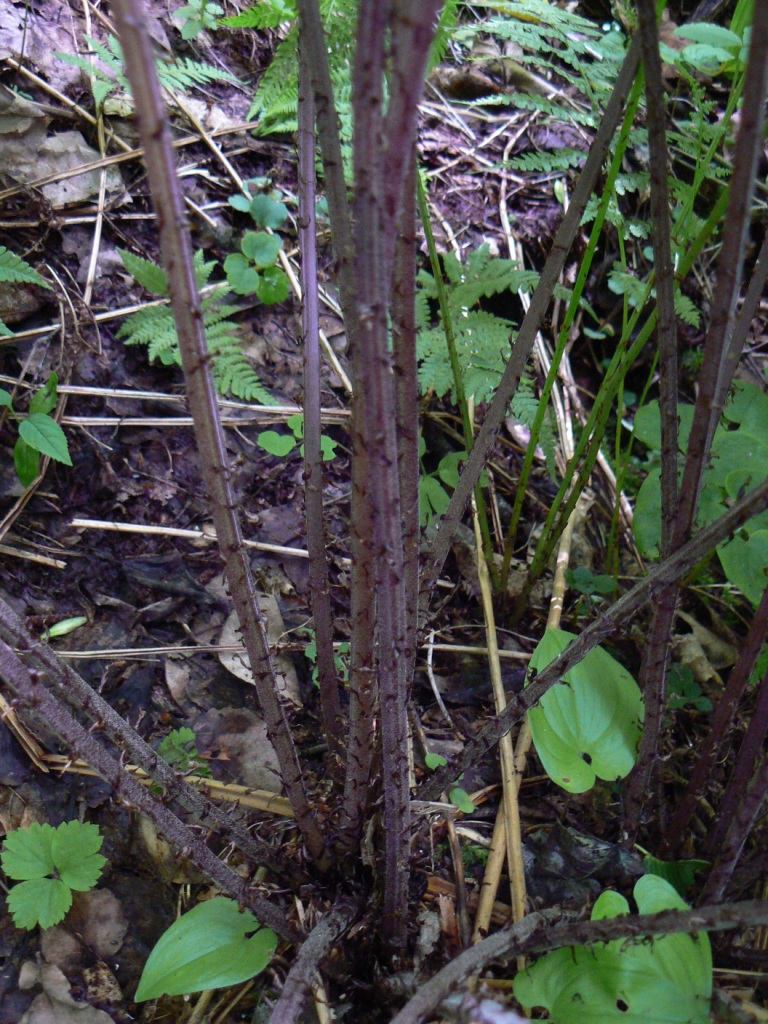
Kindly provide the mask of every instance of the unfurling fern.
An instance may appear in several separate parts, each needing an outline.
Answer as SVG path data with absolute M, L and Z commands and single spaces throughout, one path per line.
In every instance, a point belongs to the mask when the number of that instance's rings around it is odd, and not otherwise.
M 93 54 L 101 61 L 101 66 L 82 56 L 59 53 L 55 55 L 64 62 L 79 68 L 92 79 L 94 101 L 97 108 L 101 108 L 112 91 L 119 87 L 130 94 L 130 85 L 125 74 L 122 50 L 117 39 L 110 34 L 106 45 L 86 35 L 86 40 Z M 171 92 L 182 91 L 198 86 L 221 80 L 236 81 L 233 75 L 226 71 L 207 64 L 185 58 L 174 60 L 157 60 L 156 65 L 159 80 L 162 86 Z
M 51 287 L 27 262 L 4 246 L 0 246 L 0 283 L 22 283 L 33 284 L 47 289 Z M 0 319 L 0 336 L 10 337 L 13 333 Z
M 449 307 L 466 395 L 473 395 L 477 403 L 487 401 L 493 394 L 511 353 L 510 337 L 516 327 L 512 322 L 477 307 L 480 301 L 507 291 L 515 293 L 532 290 L 538 279 L 536 272 L 521 270 L 510 260 L 490 258 L 488 246 L 482 246 L 468 257 L 467 264 L 463 264 L 452 254 L 446 254 L 443 259 Z M 424 270 L 419 274 L 420 289 L 417 298 L 417 306 L 419 377 L 422 392 L 432 390 L 440 397 L 453 390 L 453 378 L 447 352 L 443 325 L 432 326 L 433 319 L 431 307 L 437 296 L 434 278 Z
M 267 405 L 274 405 L 274 400 L 265 389 L 243 353 L 237 327 L 229 318 L 239 311 L 236 306 L 224 304 L 222 300 L 228 286 L 224 285 L 216 288 L 202 299 L 203 321 L 209 350 L 212 355 L 212 372 L 219 391 L 241 399 Z M 165 304 L 146 307 L 129 316 L 118 333 L 127 345 L 141 344 L 146 346 L 150 361 L 158 360 L 165 365 L 181 365 L 177 334 L 171 308 Z M 127 270 L 145 290 L 156 296 L 164 298 L 168 296 L 167 274 L 160 266 L 126 251 L 118 250 Z M 216 266 L 215 261 L 205 262 L 202 250 L 195 252 L 194 262 L 198 288 L 203 288 Z

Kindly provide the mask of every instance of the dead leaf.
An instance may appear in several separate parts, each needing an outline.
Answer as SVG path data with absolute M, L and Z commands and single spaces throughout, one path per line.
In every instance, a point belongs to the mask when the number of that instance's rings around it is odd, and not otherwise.
M 113 1018 L 103 1011 L 94 1008 L 85 1003 L 78 1003 L 72 996 L 69 982 L 60 968 L 50 964 L 44 964 L 39 969 L 37 978 L 43 987 L 43 993 L 37 996 L 18 1024 L 114 1024 Z M 28 971 L 25 980 L 25 987 L 33 987 L 28 982 L 32 976 Z
M 217 762 L 226 762 L 226 774 L 233 781 L 253 788 L 279 793 L 283 790 L 277 757 L 267 734 L 266 724 L 254 713 L 245 709 L 226 708 L 220 710 L 212 709 L 197 719 L 192 726 L 196 734 L 198 751 L 209 758 L 212 770 L 216 770 Z
M 718 671 L 735 664 L 738 656 L 738 651 L 735 645 L 729 642 L 700 623 L 694 618 L 683 611 L 678 611 L 677 615 L 687 624 L 705 652 L 713 668 Z
M 278 692 L 281 698 L 290 700 L 296 708 L 301 706 L 298 677 L 291 658 L 277 654 L 273 659 Z M 276 598 L 271 595 L 259 594 L 259 605 L 266 623 L 267 639 L 271 647 L 280 640 L 286 631 Z M 228 671 L 249 684 L 253 684 L 254 679 L 247 653 L 243 652 L 220 652 L 218 656 L 221 663 Z M 238 614 L 234 610 L 226 620 L 218 642 L 223 646 L 230 646 L 242 643 Z
M 67 926 L 82 937 L 83 941 L 96 955 L 100 960 L 114 957 L 121 947 L 128 929 L 128 922 L 119 901 L 109 889 L 104 888 L 82 893 L 77 892 L 73 894 L 73 905 L 66 920 Z

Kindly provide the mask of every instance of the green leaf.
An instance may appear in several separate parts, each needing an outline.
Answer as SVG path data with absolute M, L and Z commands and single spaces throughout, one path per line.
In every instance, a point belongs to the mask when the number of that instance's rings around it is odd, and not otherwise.
M 733 583 L 756 608 L 758 606 L 768 583 L 768 530 L 762 529 L 754 532 L 746 539 L 739 534 L 718 547 L 717 551 L 720 562 L 729 581 Z
M 118 252 L 126 269 L 137 282 L 147 291 L 157 296 L 168 297 L 168 289 L 167 274 L 163 268 L 150 261 L 118 248 Z
M 257 225 L 265 228 L 278 229 L 283 226 L 288 217 L 288 209 L 284 204 L 266 195 L 256 195 L 250 203 L 250 214 Z
M 710 943 L 706 934 L 692 935 L 675 934 L 647 940 L 624 940 L 584 947 L 561 949 L 547 955 L 515 978 L 513 985 L 515 997 L 525 1006 L 545 1006 L 554 1024 L 645 1024 L 662 1021 L 666 1024 L 707 1024 L 712 990 L 712 963 Z M 635 884 L 634 897 L 641 915 L 667 909 L 688 909 L 687 905 L 670 884 L 658 877 L 646 875 Z M 592 920 L 623 916 L 629 909 L 626 900 L 616 892 L 604 892 L 593 907 Z
M 260 278 L 258 273 L 243 254 L 235 253 L 229 255 L 225 261 L 224 268 L 229 284 L 237 294 L 245 295 L 255 293 L 259 285 Z
M 32 448 L 39 452 L 67 465 L 72 465 L 65 434 L 61 427 L 50 416 L 40 413 L 33 413 L 19 424 L 19 433 L 21 438 Z
M 442 755 L 434 753 L 427 753 L 424 758 L 426 767 L 431 770 L 434 770 L 447 764 L 447 759 Z
M 11 394 L 3 389 L 0 389 L 0 407 L 6 407 L 12 410 L 13 408 L 12 402 L 12 398 Z
M 37 878 L 22 882 L 11 889 L 7 899 L 7 905 L 13 916 L 14 922 L 18 928 L 31 929 L 38 925 L 45 930 L 57 924 L 65 917 L 72 903 L 72 891 L 62 880 L 49 878 Z
M 269 305 L 285 301 L 290 291 L 290 284 L 287 276 L 281 268 L 275 267 L 266 267 L 261 273 L 256 285 L 256 293 L 258 297 L 264 304 Z
M 277 945 L 277 936 L 268 929 L 260 928 L 254 916 L 248 912 L 241 913 L 233 900 L 217 898 L 200 904 L 176 921 L 164 934 L 153 949 L 145 966 L 135 997 L 135 1002 L 143 1002 L 164 995 L 180 995 L 239 984 L 259 974 L 271 960 Z
M 674 32 L 676 36 L 712 47 L 720 47 L 726 50 L 731 49 L 740 50 L 742 43 L 741 38 L 733 32 L 723 27 L 713 23 L 692 23 L 676 28 Z
M 327 462 L 332 461 L 336 456 L 336 450 L 338 446 L 338 443 L 326 435 L 321 435 L 320 442 L 322 461 Z
M 34 284 L 50 290 L 50 285 L 24 260 L 4 246 L 0 246 L 0 282 L 15 283 L 25 283 Z
M 19 480 L 25 487 L 29 487 L 38 475 L 40 463 L 40 453 L 28 445 L 20 436 L 14 447 L 14 466 Z
M 286 457 L 297 445 L 296 439 L 288 435 L 279 434 L 275 431 L 269 430 L 261 433 L 257 436 L 257 442 L 262 448 L 271 454 L 278 457 Z
M 52 411 L 56 404 L 57 398 L 58 378 L 55 372 L 52 372 L 44 387 L 37 392 L 30 401 L 29 412 L 47 414 Z
M 89 619 L 85 616 L 76 616 L 61 620 L 45 630 L 44 639 L 48 640 L 62 637 L 67 635 L 86 624 Z
M 581 793 L 593 788 L 596 777 L 611 781 L 626 777 L 634 765 L 644 711 L 639 688 L 627 670 L 600 647 L 594 649 L 563 677 L 563 682 L 551 688 L 528 714 L 536 749 L 546 772 L 555 783 L 570 792 Z M 564 651 L 575 636 L 562 630 L 547 629 L 531 659 L 530 667 L 539 672 Z
M 238 194 L 229 198 L 228 203 L 235 209 L 241 212 L 249 212 L 250 210 L 251 200 L 249 196 L 242 194 Z
M 643 862 L 646 872 L 658 876 L 671 884 L 680 896 L 684 897 L 689 889 L 693 886 L 696 874 L 701 872 L 710 866 L 709 862 L 704 860 L 675 861 L 667 862 L 658 859 L 650 855 L 645 855 Z
M 259 268 L 273 267 L 282 248 L 282 240 L 274 235 L 270 235 L 264 232 L 247 232 L 243 238 L 241 244 L 242 253 Z
M 72 889 L 85 892 L 96 886 L 107 860 L 99 853 L 103 840 L 96 825 L 73 820 L 62 824 L 55 830 L 51 847 L 51 853 L 58 873 L 62 881 Z
M 0 858 L 4 872 L 11 878 L 21 880 L 39 879 L 51 874 L 56 870 L 51 850 L 55 830 L 48 824 L 41 825 L 36 823 L 26 828 L 11 831 L 6 837 L 2 854 Z
M 443 514 L 449 505 L 450 499 L 448 494 L 440 482 L 434 477 L 430 475 L 426 476 L 422 475 L 419 480 L 420 516 L 420 522 L 422 526 L 426 525 L 432 518 Z
M 469 795 L 463 788 L 456 786 L 449 791 L 448 798 L 463 814 L 472 814 L 477 810 Z

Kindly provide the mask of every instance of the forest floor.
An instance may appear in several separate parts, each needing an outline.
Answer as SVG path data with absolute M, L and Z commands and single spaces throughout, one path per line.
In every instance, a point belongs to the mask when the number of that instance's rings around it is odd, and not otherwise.
M 45 460 L 41 477 L 25 491 L 13 471 L 14 424 L 6 415 L 0 426 L 0 593 L 40 637 L 61 621 L 83 616 L 83 623 L 51 643 L 154 746 L 182 726 L 193 730 L 197 755 L 225 799 L 236 800 L 258 834 L 290 844 L 296 832 L 280 801 L 276 764 L 243 659 L 222 577 L 179 368 L 149 363 L 143 346 L 126 346 L 116 332 L 147 296 L 125 270 L 118 249 L 156 261 L 159 255 L 147 183 L 130 118 L 107 119 L 126 147 L 108 142 L 102 159 L 96 129 L 82 114 L 94 109 L 82 71 L 54 55 L 83 53 L 86 35 L 107 41 L 108 19 L 90 4 L 37 0 L 26 8 L 0 0 L 0 55 L 4 87 L 20 89 L 38 105 L 34 114 L 5 113 L 0 160 L 0 242 L 33 264 L 55 289 L 0 285 L 0 316 L 17 333 L 0 344 L 0 384 L 23 402 L 55 372 L 59 381 L 58 419 L 68 437 L 72 467 Z M 97 893 L 79 896 L 65 926 L 44 938 L 17 930 L 6 912 L 0 919 L 0 1024 L 66 1022 L 190 1019 L 197 997 L 148 1012 L 130 1002 L 149 951 L 203 882 L 146 824 L 113 800 L 108 787 L 71 760 L 40 721 L 11 714 L 0 728 L 0 829 L 81 817 L 101 827 L 108 866 Z M 306 651 L 310 618 L 303 510 L 303 464 L 298 446 L 279 458 L 257 444 L 264 429 L 287 433 L 285 422 L 302 400 L 300 303 L 291 297 L 274 307 L 241 302 L 237 318 L 247 357 L 278 406 L 275 410 L 229 399 L 222 404 L 236 497 L 289 697 L 293 702 L 296 740 L 318 791 L 324 784 L 316 692 Z M 439 248 L 466 256 L 481 245 L 540 269 L 562 214 L 553 173 L 506 172 L 505 159 L 553 143 L 588 150 L 590 132 L 540 122 L 529 111 L 462 105 L 462 90 L 482 87 L 483 69 L 451 67 L 453 100 L 438 73 L 427 83 L 419 142 Z M 274 38 L 226 31 L 185 43 L 167 5 L 154 5 L 153 29 L 159 49 L 224 67 L 237 81 L 212 83 L 185 96 L 172 117 L 195 246 L 222 264 L 248 221 L 228 204 L 242 180 L 263 179 L 290 206 L 297 180 L 292 140 L 258 138 L 246 121 L 255 82 L 269 61 Z M 521 793 L 529 897 L 533 907 L 585 907 L 607 885 L 626 888 L 643 870 L 641 858 L 615 845 L 621 794 L 606 782 L 583 798 L 555 789 L 533 759 Z M 420 656 L 413 694 L 414 726 L 433 752 L 454 755 L 493 710 L 483 614 L 471 536 L 457 542 L 441 582 L 434 635 Z M 331 301 L 321 321 L 339 365 L 324 369 L 324 429 L 338 447 L 325 481 L 338 639 L 347 637 L 349 455 L 344 327 Z M 438 965 L 461 944 L 446 826 L 437 820 L 422 827 L 414 910 L 425 945 L 419 956 Z M 475 899 L 499 801 L 499 769 L 491 756 L 461 780 L 477 807 L 459 827 L 470 907 Z M 516 693 L 546 621 L 550 583 L 536 588 L 526 620 L 500 631 L 505 689 Z M 599 574 L 614 506 L 609 479 L 594 476 L 590 511 L 576 527 L 570 566 Z M 510 419 L 493 457 L 495 543 L 503 551 L 503 527 L 526 446 L 525 428 Z M 277 956 L 258 986 L 218 994 L 206 1012 L 214 1023 L 255 1019 L 289 966 Z M 446 399 L 424 401 L 425 469 L 431 472 L 457 444 L 461 423 Z M 691 607 L 682 634 L 719 635 L 706 656 L 712 687 L 739 647 L 740 622 L 699 624 Z M 665 782 L 685 778 L 703 713 L 690 706 L 676 712 Z M 570 350 L 574 393 L 588 404 L 607 353 L 584 335 Z M 520 535 L 534 535 L 555 490 L 543 459 L 535 468 Z M 599 594 L 571 592 L 564 603 L 562 627 L 577 632 L 599 604 Z M 616 298 L 598 275 L 586 298 L 604 322 L 619 314 Z M 632 534 L 625 524 L 618 574 L 622 587 L 640 572 Z M 638 669 L 643 639 L 639 630 L 614 649 L 631 672 Z M 729 948 L 727 965 L 766 966 L 745 938 L 743 950 Z M 332 299 L 335 288 L 328 236 L 321 240 L 322 285 Z M 519 321 L 520 299 L 498 298 L 493 312 Z M 26 63 L 34 79 L 13 63 L 26 16 Z M 754 858 L 738 888 L 752 894 L 760 869 Z M 501 887 L 494 919 L 503 921 L 509 892 Z M 694 351 L 702 336 L 689 329 L 682 346 Z M 288 228 L 284 248 L 293 263 L 295 234 Z M 41 988 L 22 964 L 42 966 Z M 704 278 L 696 302 L 708 302 L 710 283 Z M 349 986 L 365 993 L 366 979 L 351 977 Z M 735 974 L 720 983 L 748 988 Z M 743 372 L 760 375 L 756 356 Z M 437 922 L 429 940 L 425 920 Z M 64 170 L 87 164 L 75 177 Z

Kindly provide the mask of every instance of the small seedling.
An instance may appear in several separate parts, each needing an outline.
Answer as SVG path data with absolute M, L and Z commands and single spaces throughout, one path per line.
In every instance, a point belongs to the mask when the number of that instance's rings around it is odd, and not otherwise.
M 46 384 L 31 398 L 28 415 L 24 416 L 17 414 L 13 407 L 11 394 L 0 388 L 0 408 L 7 408 L 17 423 L 19 436 L 14 448 L 14 464 L 18 478 L 26 488 L 38 477 L 41 455 L 47 456 L 68 466 L 72 466 L 67 439 L 60 425 L 49 415 L 56 405 L 58 394 L 58 377 L 53 371 Z
M 65 636 L 87 624 L 88 620 L 87 616 L 75 616 L 60 621 L 47 628 L 43 633 L 42 638 L 47 641 Z
M 334 646 L 334 660 L 337 673 L 342 683 L 347 683 L 349 675 L 348 657 L 350 650 L 350 645 L 347 641 Z M 313 664 L 312 679 L 314 686 L 319 686 L 317 659 L 317 647 L 314 630 L 305 630 L 310 638 L 304 650 L 305 657 Z
M 217 3 L 206 0 L 190 0 L 189 4 L 177 10 L 173 17 L 181 23 L 181 35 L 184 40 L 194 39 L 204 30 L 213 31 L 218 27 L 217 18 L 224 14 L 224 9 Z
M 165 761 L 180 772 L 184 773 L 191 772 L 200 777 L 209 778 L 211 774 L 209 766 L 199 757 L 196 746 L 196 738 L 194 733 L 189 727 L 183 727 L 168 734 L 159 745 L 158 752 Z
M 273 430 L 264 431 L 257 435 L 257 443 L 267 452 L 279 458 L 283 458 L 292 452 L 296 447 L 300 445 L 300 453 L 304 455 L 304 446 L 300 443 L 304 436 L 304 419 L 303 414 L 299 413 L 288 418 L 286 424 L 294 436 L 279 433 Z M 322 459 L 326 462 L 333 460 L 336 454 L 337 443 L 323 434 L 320 439 Z
M 618 587 L 618 582 L 614 577 L 607 575 L 596 575 L 588 568 L 583 566 L 575 569 L 566 571 L 566 582 L 572 589 L 585 596 L 598 598 L 615 592 Z
M 282 247 L 282 240 L 274 235 L 263 232 L 246 232 L 240 244 L 241 253 L 229 254 L 224 263 L 224 270 L 232 290 L 241 295 L 255 294 L 264 304 L 274 304 L 286 300 L 290 290 L 288 279 L 283 270 L 275 265 Z
M 473 814 L 476 809 L 475 805 L 468 793 L 461 787 L 455 784 L 448 792 L 448 798 L 453 805 L 464 814 Z M 447 759 L 442 755 L 434 753 L 427 753 L 424 759 L 426 767 L 432 771 L 444 766 L 447 764 Z M 461 781 L 463 775 L 457 780 Z
M 72 904 L 72 891 L 89 892 L 96 884 L 107 861 L 99 852 L 103 841 L 97 826 L 73 820 L 55 827 L 37 824 L 8 833 L 0 860 L 6 875 L 21 882 L 11 888 L 8 895 L 8 906 L 17 927 L 30 930 L 39 925 L 44 929 L 52 927 L 64 918 Z
M 708 712 L 712 710 L 712 702 L 702 694 L 701 687 L 695 679 L 692 670 L 687 666 L 674 663 L 671 667 L 668 679 L 668 707 L 672 710 L 677 710 L 689 706 L 699 711 Z
M 177 920 L 161 937 L 153 949 L 146 963 L 134 998 L 136 1003 L 167 996 L 182 995 L 240 984 L 259 974 L 271 960 L 277 945 L 277 937 L 270 929 L 260 927 L 255 917 L 249 912 L 241 912 L 233 899 L 216 898 L 200 904 Z

